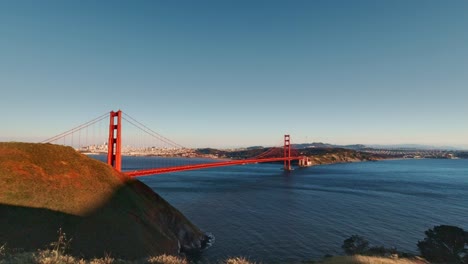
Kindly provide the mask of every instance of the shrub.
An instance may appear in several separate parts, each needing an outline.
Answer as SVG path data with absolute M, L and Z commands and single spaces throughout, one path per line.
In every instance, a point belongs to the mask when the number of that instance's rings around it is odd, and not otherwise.
M 360 236 L 356 235 L 353 235 L 349 238 L 344 240 L 343 243 L 342 248 L 347 255 L 363 254 L 368 251 L 369 247 L 369 243 L 367 240 Z
M 448 263 L 468 263 L 468 233 L 461 228 L 453 226 L 443 225 L 434 226 L 433 229 L 429 229 L 425 232 L 426 236 L 423 241 L 419 241 L 417 245 L 422 256 L 429 261 Z
M 370 247 L 365 253 L 370 256 L 383 256 L 387 255 L 388 251 L 389 250 L 382 246 L 373 246 L 375 247 Z

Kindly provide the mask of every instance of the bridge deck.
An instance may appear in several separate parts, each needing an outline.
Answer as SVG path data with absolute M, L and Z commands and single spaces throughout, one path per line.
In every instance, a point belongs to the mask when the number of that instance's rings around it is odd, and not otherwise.
M 258 163 L 269 162 L 275 162 L 289 160 L 298 160 L 304 157 L 289 157 L 287 158 L 283 157 L 280 158 L 269 158 L 257 159 L 237 160 L 217 162 L 200 164 L 190 165 L 177 166 L 162 168 L 147 169 L 134 171 L 130 171 L 124 172 L 127 176 L 134 177 L 147 176 L 151 175 L 175 172 L 192 170 L 209 168 L 229 166 Z

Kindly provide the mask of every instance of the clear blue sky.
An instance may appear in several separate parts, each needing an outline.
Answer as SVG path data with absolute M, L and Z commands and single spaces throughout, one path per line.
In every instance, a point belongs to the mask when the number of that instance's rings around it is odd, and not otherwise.
M 55 135 L 111 110 L 121 109 L 153 129 L 181 144 L 191 146 L 269 145 L 279 143 L 284 133 L 291 133 L 294 142 L 319 141 L 341 144 L 361 143 L 368 144 L 420 143 L 435 145 L 468 145 L 468 1 L 393 0 L 349 1 L 163 1 L 40 1 L 0 0 L 0 140 L 39 140 Z

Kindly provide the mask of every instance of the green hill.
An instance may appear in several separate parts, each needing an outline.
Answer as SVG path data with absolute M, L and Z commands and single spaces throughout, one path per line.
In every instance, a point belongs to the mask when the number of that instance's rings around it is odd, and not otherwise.
M 140 181 L 129 179 L 106 164 L 78 153 L 73 148 L 47 144 L 17 143 L 0 143 L 0 244 L 7 243 L 8 247 L 32 250 L 42 247 L 57 239 L 57 231 L 60 227 L 72 239 L 71 248 L 74 255 L 89 257 L 100 256 L 107 254 L 117 257 L 127 258 L 137 258 L 165 253 L 176 254 L 180 251 L 199 250 L 206 241 L 206 237 L 197 227 L 192 224 L 176 209 Z

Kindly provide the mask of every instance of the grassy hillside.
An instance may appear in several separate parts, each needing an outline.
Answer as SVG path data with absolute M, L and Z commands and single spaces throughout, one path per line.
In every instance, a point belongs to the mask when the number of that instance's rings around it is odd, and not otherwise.
M 71 248 L 74 254 L 82 256 L 101 256 L 108 252 L 117 257 L 136 258 L 165 253 L 177 254 L 179 249 L 192 250 L 200 248 L 205 238 L 202 232 L 187 220 L 183 215 L 145 185 L 138 181 L 129 179 L 117 172 L 107 165 L 78 153 L 71 148 L 48 144 L 12 143 L 0 143 L 0 216 L 0 245 L 5 242 L 10 247 L 14 247 L 32 250 L 42 247 L 57 238 L 57 229 L 62 228 L 72 240 Z
M 311 159 L 313 165 L 329 164 L 349 162 L 372 161 L 381 159 L 375 155 L 369 153 L 361 152 L 353 150 L 340 148 L 309 148 L 300 150 L 301 154 L 307 156 Z

